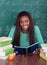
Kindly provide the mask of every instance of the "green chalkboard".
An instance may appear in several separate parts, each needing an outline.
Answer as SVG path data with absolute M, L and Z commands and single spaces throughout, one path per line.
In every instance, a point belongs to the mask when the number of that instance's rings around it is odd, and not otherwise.
M 32 16 L 33 20 L 34 21 L 36 25 L 38 25 L 42 34 L 44 41 L 47 42 L 47 0 L 0 0 L 0 36 L 7 36 L 8 35 L 11 28 L 14 24 L 16 20 L 17 15 L 19 12 L 24 10 L 29 11 Z

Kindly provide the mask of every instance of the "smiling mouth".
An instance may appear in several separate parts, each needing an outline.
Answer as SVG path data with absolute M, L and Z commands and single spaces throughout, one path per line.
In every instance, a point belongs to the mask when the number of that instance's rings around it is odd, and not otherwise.
M 29 26 L 24 26 L 22 27 L 27 28 Z
M 28 26 L 23 26 L 26 27 Z

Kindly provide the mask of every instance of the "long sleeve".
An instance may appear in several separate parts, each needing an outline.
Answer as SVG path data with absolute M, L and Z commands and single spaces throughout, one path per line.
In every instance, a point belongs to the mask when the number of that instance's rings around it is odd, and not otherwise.
M 16 26 L 13 26 L 10 31 L 8 37 L 9 37 L 13 38 L 14 37 L 15 27 Z
M 44 41 L 39 28 L 36 24 L 34 28 L 35 33 L 35 37 L 37 41 L 40 45 L 44 43 Z

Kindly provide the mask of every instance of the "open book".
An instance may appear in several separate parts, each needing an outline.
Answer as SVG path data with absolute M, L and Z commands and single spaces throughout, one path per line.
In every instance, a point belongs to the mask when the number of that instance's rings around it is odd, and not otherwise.
M 24 54 L 31 53 L 38 48 L 39 48 L 39 46 L 38 42 L 35 43 L 25 48 L 17 46 L 14 46 L 14 50 L 17 51 L 18 51 L 19 54 Z

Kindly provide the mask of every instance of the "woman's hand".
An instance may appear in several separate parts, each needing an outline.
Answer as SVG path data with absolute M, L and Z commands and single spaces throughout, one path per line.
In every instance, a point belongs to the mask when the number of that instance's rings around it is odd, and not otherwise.
M 15 51 L 16 56 L 18 53 L 18 51 Z
M 40 49 L 35 49 L 37 50 L 33 51 L 33 54 L 40 54 Z

